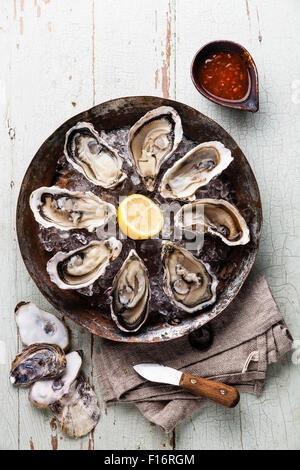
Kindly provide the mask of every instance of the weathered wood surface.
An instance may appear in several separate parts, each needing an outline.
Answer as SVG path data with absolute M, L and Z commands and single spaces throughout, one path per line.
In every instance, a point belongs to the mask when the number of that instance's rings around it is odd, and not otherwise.
M 264 274 L 295 338 L 300 338 L 299 295 L 300 268 L 299 259 L 299 189 L 300 81 L 299 32 L 300 10 L 298 0 L 228 0 L 224 2 L 216 0 L 33 0 L 1 0 L 0 5 L 0 109 L 1 167 L 0 178 L 2 222 L 0 227 L 1 270 L 0 309 L 1 313 L 0 344 L 0 449 L 173 449 L 287 449 L 300 449 L 300 369 L 288 356 L 269 370 L 269 377 L 263 394 L 259 399 L 243 394 L 239 407 L 231 411 L 210 404 L 180 425 L 173 435 L 167 436 L 151 425 L 130 405 L 101 406 L 101 419 L 93 435 L 74 441 L 62 436 L 48 412 L 37 411 L 29 404 L 26 390 L 17 391 L 9 385 L 8 376 L 10 362 L 20 347 L 13 318 L 14 305 L 21 300 L 32 300 L 46 309 L 53 310 L 42 297 L 26 272 L 18 250 L 15 229 L 15 214 L 16 200 L 23 175 L 34 153 L 49 134 L 64 121 L 75 114 L 107 99 L 128 95 L 149 94 L 175 98 L 192 106 L 216 120 L 235 138 L 247 156 L 256 174 L 261 191 L 264 213 L 264 233 L 255 271 Z M 258 68 L 260 80 L 260 112 L 255 115 L 224 109 L 207 101 L 197 93 L 190 80 L 189 69 L 192 57 L 198 48 L 208 41 L 221 38 L 239 41 L 252 53 Z M 72 332 L 72 346 L 85 350 L 85 371 L 100 396 L 93 367 L 93 355 L 101 342 L 68 322 Z

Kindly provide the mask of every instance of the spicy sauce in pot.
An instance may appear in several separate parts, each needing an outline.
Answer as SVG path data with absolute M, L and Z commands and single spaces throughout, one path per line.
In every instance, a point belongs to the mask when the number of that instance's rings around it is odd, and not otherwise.
M 247 65 L 239 53 L 225 52 L 211 53 L 199 67 L 199 80 L 205 90 L 211 94 L 227 100 L 241 100 L 248 94 L 250 81 Z

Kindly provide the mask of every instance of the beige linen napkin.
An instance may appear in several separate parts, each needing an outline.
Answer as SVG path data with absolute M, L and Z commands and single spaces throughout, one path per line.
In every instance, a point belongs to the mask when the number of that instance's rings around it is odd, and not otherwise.
M 162 343 L 140 344 L 136 343 L 132 344 L 103 340 L 100 352 L 96 357 L 96 371 L 104 401 L 108 403 L 117 402 L 133 402 L 148 420 L 162 427 L 166 432 L 170 432 L 181 421 L 205 403 L 205 399 L 196 397 L 173 386 L 148 382 L 142 379 L 131 366 L 145 362 L 156 362 L 196 375 L 235 385 L 239 390 L 259 395 L 262 390 L 266 374 L 267 365 L 273 362 L 292 348 L 292 339 L 264 278 L 248 281 L 232 304 L 220 315 L 210 323 L 214 336 L 213 345 L 206 351 L 199 351 L 191 346 L 187 336 L 176 340 Z

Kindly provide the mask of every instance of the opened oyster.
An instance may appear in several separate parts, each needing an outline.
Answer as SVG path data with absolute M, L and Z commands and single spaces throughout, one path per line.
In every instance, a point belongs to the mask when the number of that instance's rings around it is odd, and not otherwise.
M 212 304 L 216 301 L 216 289 L 218 282 L 209 265 L 197 259 L 188 251 L 168 241 L 164 241 L 162 249 L 162 258 L 164 265 L 164 290 L 172 303 L 180 309 L 190 313 L 198 311 Z
M 68 331 L 64 324 L 54 315 L 40 309 L 32 302 L 24 303 L 26 302 L 21 302 L 16 306 L 15 313 L 16 322 L 17 324 L 21 341 L 26 346 L 37 343 L 42 343 L 55 344 L 59 345 L 62 349 L 66 349 L 69 345 L 69 336 Z
M 95 427 L 99 419 L 100 411 L 98 406 L 96 394 L 88 383 L 80 375 L 71 385 L 69 393 L 65 395 L 58 401 L 50 405 L 49 407 L 60 424 L 62 432 L 71 437 L 78 438 L 87 434 Z
M 65 155 L 68 161 L 72 164 L 75 169 L 81 173 L 91 182 L 104 188 L 113 188 L 120 184 L 127 176 L 122 171 L 122 160 L 117 151 L 111 147 L 100 137 L 98 133 L 90 123 L 81 122 L 69 130 L 66 135 L 65 148 Z
M 82 363 L 82 353 L 79 351 L 74 351 L 66 355 L 66 367 L 63 374 L 60 378 L 35 382 L 31 387 L 29 393 L 29 399 L 32 404 L 39 408 L 44 408 L 49 406 L 49 405 L 58 401 L 64 396 L 70 392 L 71 385 L 78 376 Z
M 195 192 L 201 187 L 207 184 L 216 176 L 222 173 L 229 165 L 233 160 L 230 150 L 226 148 L 223 144 L 217 141 L 211 141 L 199 145 L 194 148 L 178 161 L 169 169 L 165 173 L 161 183 L 160 191 L 163 197 L 175 199 L 195 199 Z
M 39 188 L 32 193 L 30 197 L 30 206 L 36 220 L 40 224 L 45 227 L 55 227 L 61 230 L 82 229 L 86 229 L 91 232 L 98 227 L 106 225 L 111 218 L 116 215 L 116 209 L 113 205 L 102 200 L 92 192 L 75 192 L 60 188 L 56 186 L 44 187 Z
M 146 187 L 149 191 L 153 191 L 159 170 L 162 165 L 173 153 L 182 139 L 183 134 L 180 116 L 173 108 L 167 106 L 163 106 L 152 110 L 147 113 L 138 121 L 134 125 L 130 130 L 129 135 L 129 151 L 138 173 L 140 174 Z
M 113 284 L 111 310 L 112 318 L 120 329 L 127 332 L 136 332 L 146 321 L 148 314 L 150 294 L 150 289 L 147 269 L 135 250 L 131 250 L 115 279 Z
M 108 265 L 120 254 L 122 247 L 122 243 L 112 236 L 111 238 L 101 241 L 93 241 L 83 248 L 74 250 L 68 253 L 64 252 L 58 252 L 47 262 L 47 272 L 49 273 L 51 281 L 57 285 L 60 289 L 77 289 L 89 286 L 104 273 Z
M 11 366 L 10 379 L 11 383 L 16 386 L 27 386 L 41 379 L 54 378 L 60 377 L 64 371 L 66 366 L 66 360 L 64 352 L 58 345 L 43 343 L 31 345 L 24 349 L 21 353 L 17 355 Z
M 250 239 L 249 230 L 247 225 L 244 219 L 235 206 L 225 200 L 219 199 L 201 199 L 185 205 L 176 213 L 174 221 L 177 226 L 185 230 L 194 231 L 201 233 L 207 232 L 217 236 L 225 243 L 230 246 L 240 245 L 244 245 L 248 243 Z

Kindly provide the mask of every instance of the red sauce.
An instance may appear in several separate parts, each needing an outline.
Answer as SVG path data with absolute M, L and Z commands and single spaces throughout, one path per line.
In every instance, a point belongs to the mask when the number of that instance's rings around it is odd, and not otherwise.
M 209 55 L 200 66 L 199 71 L 199 76 L 200 82 L 206 91 L 211 94 L 227 100 L 241 100 L 248 93 L 249 85 L 249 76 L 247 66 L 239 53 L 220 52 Z

